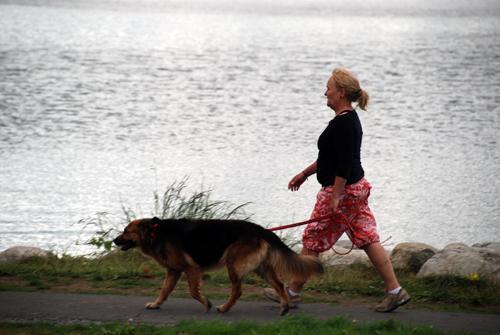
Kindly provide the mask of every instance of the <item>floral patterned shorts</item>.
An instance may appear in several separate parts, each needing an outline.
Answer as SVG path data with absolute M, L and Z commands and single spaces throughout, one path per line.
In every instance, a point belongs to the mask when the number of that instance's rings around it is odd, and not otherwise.
M 373 214 L 368 205 L 368 198 L 370 194 L 371 184 L 364 178 L 353 184 L 346 186 L 340 200 L 339 206 L 336 212 L 333 214 L 330 208 L 333 186 L 324 187 L 317 193 L 317 200 L 310 219 L 325 216 L 331 213 L 332 217 L 308 224 L 305 229 L 302 237 L 304 247 L 310 250 L 318 252 L 322 252 L 331 248 L 344 232 L 346 232 L 353 244 L 359 248 L 380 241 L 376 228 L 376 221 Z

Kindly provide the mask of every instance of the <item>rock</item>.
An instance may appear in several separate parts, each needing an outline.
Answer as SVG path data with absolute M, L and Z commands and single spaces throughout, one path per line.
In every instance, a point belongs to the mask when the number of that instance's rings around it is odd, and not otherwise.
M 473 247 L 488 248 L 492 249 L 495 251 L 500 253 L 500 242 L 487 242 L 485 243 L 477 243 L 472 245 Z
M 437 249 L 429 245 L 422 243 L 401 243 L 396 245 L 392 251 L 390 256 L 392 264 L 395 269 L 406 269 L 411 271 L 417 273 L 425 262 L 430 258 L 437 253 Z
M 495 251 L 493 248 L 471 247 L 460 243 L 455 243 L 447 246 L 442 250 L 438 252 L 425 263 L 417 274 L 417 277 L 423 277 L 433 275 L 456 275 L 464 277 L 469 277 L 476 273 L 482 278 L 496 282 L 500 282 L 500 252 Z
M 351 247 L 354 249 L 358 249 L 355 245 L 354 246 L 350 240 L 338 240 L 335 244 L 334 248 L 340 247 L 348 249 L 348 250 L 352 248 Z
M 320 260 L 325 264 L 330 266 L 345 265 L 350 265 L 359 263 L 369 265 L 367 264 L 371 264 L 369 258 L 363 250 L 355 249 L 349 252 L 350 248 L 344 248 L 336 245 L 334 248 L 337 253 L 336 254 L 333 250 L 329 250 L 320 254 Z M 345 255 L 339 255 L 347 253 L 348 251 L 349 253 Z
M 7 249 L 0 253 L 0 262 L 4 262 L 19 261 L 27 258 L 34 257 L 47 257 L 52 254 L 45 250 L 35 247 L 20 246 L 16 246 Z

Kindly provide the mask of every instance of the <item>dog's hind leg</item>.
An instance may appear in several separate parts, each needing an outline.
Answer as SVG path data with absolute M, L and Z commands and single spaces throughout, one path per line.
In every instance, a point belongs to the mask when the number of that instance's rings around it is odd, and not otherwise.
M 229 278 L 232 284 L 231 294 L 227 302 L 217 307 L 218 311 L 223 313 L 228 311 L 236 302 L 242 294 L 241 286 L 243 277 L 247 274 L 253 271 L 260 265 L 267 255 L 268 247 L 266 243 L 260 241 L 258 242 L 250 242 L 245 240 L 234 243 L 231 247 L 229 247 L 226 253 L 225 261 L 228 271 Z
M 270 284 L 273 289 L 277 292 L 280 298 L 280 304 L 281 308 L 280 315 L 284 315 L 287 314 L 290 308 L 289 299 L 288 295 L 285 289 L 284 283 L 280 280 L 275 271 L 272 267 L 268 265 L 262 264 L 255 272 Z
M 207 312 L 212 308 L 212 304 L 206 297 L 202 295 L 200 289 L 201 279 L 202 273 L 198 270 L 190 270 L 185 272 L 187 277 L 189 287 L 189 291 L 192 297 L 201 303 L 205 306 L 205 311 Z
M 174 288 L 179 279 L 181 275 L 181 272 L 170 270 L 168 270 L 167 274 L 164 280 L 163 285 L 160 291 L 160 294 L 156 300 L 156 301 L 145 304 L 147 309 L 158 309 L 168 297 Z

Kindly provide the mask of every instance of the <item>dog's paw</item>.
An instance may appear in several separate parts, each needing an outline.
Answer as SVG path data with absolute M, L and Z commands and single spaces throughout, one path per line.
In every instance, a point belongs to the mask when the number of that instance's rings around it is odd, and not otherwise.
M 150 302 L 145 305 L 146 309 L 159 309 L 161 305 L 156 302 Z
M 212 304 L 210 301 L 211 300 L 207 300 L 207 304 L 205 306 L 205 312 L 209 312 L 213 305 Z
M 282 306 L 281 310 L 280 311 L 280 316 L 282 316 L 286 315 L 289 311 L 289 307 L 287 304 L 286 306 Z
M 224 313 L 228 311 L 230 309 L 228 308 L 224 305 L 220 305 L 216 307 L 217 311 L 221 313 Z

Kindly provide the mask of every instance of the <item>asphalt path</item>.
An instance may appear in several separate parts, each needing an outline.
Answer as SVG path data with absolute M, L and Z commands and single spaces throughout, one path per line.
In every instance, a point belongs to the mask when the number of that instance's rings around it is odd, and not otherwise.
M 228 312 L 224 314 L 218 313 L 214 307 L 207 314 L 197 301 L 189 299 L 170 298 L 159 310 L 148 310 L 144 308 L 146 303 L 152 301 L 153 297 L 137 296 L 80 294 L 33 292 L 0 292 L 0 321 L 46 321 L 58 323 L 86 322 L 136 322 L 169 325 L 174 324 L 182 320 L 216 320 L 230 322 L 242 321 L 269 322 L 281 319 L 278 305 L 268 301 L 240 301 Z M 343 316 L 349 319 L 362 322 L 394 319 L 406 324 L 415 326 L 420 325 L 431 326 L 437 330 L 469 332 L 475 334 L 500 334 L 500 315 L 442 312 L 401 308 L 391 313 L 377 313 L 364 306 L 348 306 L 317 303 L 302 303 L 299 308 L 290 310 L 290 315 L 309 315 L 319 319 L 326 319 L 338 316 Z M 211 301 L 216 305 L 222 301 Z

